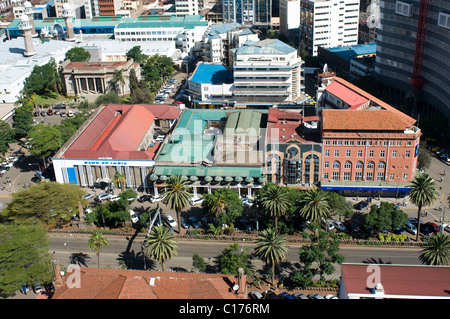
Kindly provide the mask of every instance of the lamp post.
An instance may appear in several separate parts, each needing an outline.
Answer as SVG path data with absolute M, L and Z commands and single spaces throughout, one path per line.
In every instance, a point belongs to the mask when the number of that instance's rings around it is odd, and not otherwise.
M 440 231 L 441 235 L 443 233 L 444 229 L 443 225 L 445 224 L 445 213 L 447 208 L 445 206 L 443 202 L 444 201 L 440 201 L 441 204 L 443 208 L 443 212 L 441 224 Z

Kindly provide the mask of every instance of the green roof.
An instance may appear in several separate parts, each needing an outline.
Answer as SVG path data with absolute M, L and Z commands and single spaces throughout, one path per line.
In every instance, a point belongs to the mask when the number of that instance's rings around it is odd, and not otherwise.
M 137 19 L 133 21 L 124 21 L 117 25 L 117 28 L 150 28 L 161 27 L 170 28 L 176 27 L 188 29 L 192 29 L 197 26 L 208 26 L 208 21 L 204 20 L 201 15 L 196 15 L 192 16 L 179 17 L 171 16 L 142 16 Z
M 172 166 L 156 166 L 153 173 L 159 176 L 163 175 L 170 176 L 170 175 L 191 176 L 203 177 L 208 176 L 214 177 L 219 176 L 224 177 L 228 176 L 233 177 L 241 177 L 244 179 L 247 177 L 258 178 L 263 175 L 262 167 L 194 167 Z

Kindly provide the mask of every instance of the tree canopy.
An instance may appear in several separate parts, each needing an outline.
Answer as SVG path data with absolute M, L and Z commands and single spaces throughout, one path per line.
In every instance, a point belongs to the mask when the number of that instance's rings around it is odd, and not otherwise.
M 72 184 L 62 184 L 50 182 L 36 184 L 30 188 L 20 190 L 12 194 L 11 201 L 7 207 L 3 210 L 2 214 L 9 220 L 22 225 L 29 225 L 35 223 L 39 225 L 54 226 L 61 220 L 68 221 L 78 210 L 78 203 L 81 202 L 83 207 L 87 205 L 87 201 L 81 197 L 86 193 L 76 185 Z
M 91 56 L 91 54 L 83 48 L 81 47 L 74 47 L 66 52 L 65 60 L 66 59 L 70 59 L 70 61 L 75 62 L 84 62 L 89 60 Z
M 56 128 L 52 126 L 47 126 L 43 124 L 37 124 L 31 128 L 28 134 L 27 138 L 33 141 L 32 147 L 30 149 L 30 154 L 33 156 L 40 156 L 45 158 L 53 154 L 61 145 L 61 132 Z
M 62 82 L 57 70 L 57 66 L 55 61 L 52 57 L 51 61 L 44 65 L 40 66 L 36 65 L 33 70 L 29 77 L 25 81 L 25 83 L 23 91 L 26 96 L 30 96 L 34 93 L 40 95 L 44 95 L 50 93 L 48 92 L 62 93 L 63 89 Z
M 0 294 L 7 295 L 11 295 L 21 288 L 22 283 L 32 284 L 37 280 L 42 284 L 51 280 L 53 272 L 52 273 L 51 257 L 49 253 L 49 239 L 46 231 L 43 227 L 29 226 L 19 226 L 12 224 L 0 224 Z
M 380 207 L 378 207 L 375 205 L 372 206 L 369 213 L 365 215 L 364 224 L 365 229 L 374 229 L 378 231 L 391 230 L 397 227 L 402 227 L 408 219 L 408 215 L 402 211 L 395 208 L 394 204 L 386 202 L 381 202 Z
M 237 192 L 236 192 L 230 188 L 219 188 L 214 190 L 211 194 L 203 194 L 204 201 L 202 204 L 204 211 L 211 216 L 215 217 L 218 225 L 234 223 L 235 219 L 241 216 L 243 211 L 242 203 Z

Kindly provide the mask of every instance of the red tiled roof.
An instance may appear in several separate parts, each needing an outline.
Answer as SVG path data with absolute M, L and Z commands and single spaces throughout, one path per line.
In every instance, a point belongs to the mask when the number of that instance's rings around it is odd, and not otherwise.
M 380 270 L 379 279 L 384 288 L 384 293 L 391 295 L 425 296 L 434 297 L 450 297 L 450 267 L 446 266 L 435 266 L 397 265 L 379 264 Z M 345 289 L 346 293 L 371 294 L 367 281 L 369 276 L 373 274 L 375 279 L 374 271 L 368 272 L 368 268 L 369 264 L 341 264 L 342 278 L 345 285 Z
M 324 131 L 329 130 L 360 130 L 365 131 L 374 130 L 397 131 L 404 131 L 408 126 L 403 120 L 390 111 L 381 109 L 379 110 L 372 110 L 368 109 L 360 110 L 322 109 L 322 128 Z
M 71 61 L 64 67 L 69 68 L 103 68 L 105 67 L 116 68 L 122 65 L 124 65 L 128 63 L 128 61 L 105 62 L 73 62 Z
M 338 81 L 334 81 L 328 85 L 325 90 L 326 91 L 332 94 L 349 105 L 350 105 L 349 109 L 356 108 L 368 102 L 370 100 L 356 92 L 352 89 L 342 84 Z
M 179 272 L 168 272 L 136 270 L 114 269 L 81 268 L 81 288 L 68 288 L 66 284 L 56 290 L 52 299 L 235 299 L 239 297 L 232 289 L 233 285 L 237 283 L 237 277 L 232 275 Z
M 142 151 L 138 149 L 139 145 L 156 118 L 160 119 L 171 120 L 177 119 L 181 111 L 174 106 L 166 105 L 108 105 L 101 111 L 70 146 L 64 154 L 65 158 L 97 159 L 101 157 L 109 157 L 113 159 L 146 160 L 153 158 L 160 144 L 156 143 L 153 147 Z

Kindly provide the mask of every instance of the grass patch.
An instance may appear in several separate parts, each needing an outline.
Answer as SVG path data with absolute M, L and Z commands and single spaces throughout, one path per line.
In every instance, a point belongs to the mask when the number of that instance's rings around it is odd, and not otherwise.
M 50 94 L 42 96 L 40 96 L 36 99 L 36 103 L 37 105 L 41 105 L 44 107 L 54 104 L 60 103 L 63 102 L 68 102 L 73 100 L 73 98 L 66 98 L 65 96 L 54 93 L 55 94 Z

